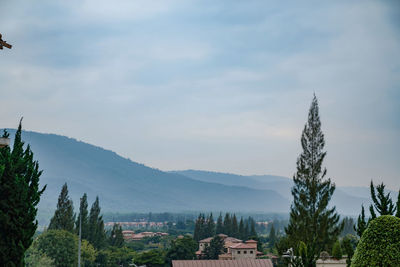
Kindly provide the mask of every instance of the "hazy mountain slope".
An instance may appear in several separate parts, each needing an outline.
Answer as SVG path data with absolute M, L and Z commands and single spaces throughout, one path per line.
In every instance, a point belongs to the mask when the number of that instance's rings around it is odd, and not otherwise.
M 100 201 L 103 211 L 124 212 L 174 211 L 205 210 L 240 211 L 281 212 L 287 212 L 290 204 L 288 200 L 272 190 L 262 190 L 240 186 L 232 186 L 195 180 L 176 173 L 168 173 L 142 165 L 121 157 L 114 152 L 66 137 L 52 134 L 45 134 L 33 132 L 23 132 L 23 140 L 30 144 L 34 153 L 34 157 L 39 161 L 40 168 L 44 170 L 41 180 L 42 185 L 47 184 L 47 188 L 40 204 L 40 214 L 50 214 L 55 207 L 62 184 L 67 181 L 71 197 L 77 207 L 80 196 L 85 192 L 88 194 L 90 205 L 96 195 L 100 196 Z M 10 130 L 10 137 L 14 137 L 14 130 Z
M 228 185 L 238 185 L 267 190 L 273 190 L 285 197 L 288 201 L 292 201 L 291 188 L 293 184 L 292 179 L 286 177 L 269 175 L 261 175 L 245 176 L 233 174 L 193 170 L 185 170 L 183 171 L 173 171 L 175 172 L 200 181 L 215 182 Z M 362 204 L 369 205 L 370 201 L 369 196 L 369 189 L 366 187 L 337 187 L 337 188 L 332 199 L 332 205 L 336 206 L 338 211 L 342 214 L 351 215 L 358 215 L 360 212 Z M 351 194 L 351 192 L 355 192 L 355 194 Z

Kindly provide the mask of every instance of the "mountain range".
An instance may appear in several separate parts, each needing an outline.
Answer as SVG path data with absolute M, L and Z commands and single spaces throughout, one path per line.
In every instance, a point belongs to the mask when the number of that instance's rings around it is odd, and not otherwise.
M 55 209 L 57 201 L 62 185 L 67 182 L 70 195 L 77 210 L 80 196 L 84 193 L 88 194 L 89 206 L 97 195 L 103 212 L 163 212 L 212 211 L 288 213 L 292 199 L 290 191 L 292 180 L 286 177 L 269 175 L 251 176 L 245 176 L 225 173 L 191 170 L 166 172 L 140 164 L 120 156 L 116 153 L 72 138 L 58 135 L 24 131 L 22 137 L 25 142 L 31 146 L 34 156 L 43 172 L 40 181 L 42 186 L 47 184 L 47 188 L 41 199 L 39 206 L 39 214 L 42 219 L 39 223 L 46 224 Z M 369 191 L 367 187 L 337 187 L 332 202 L 341 214 L 352 215 L 358 214 L 362 203 L 368 204 Z M 12 140 L 15 133 L 15 129 L 8 129 Z

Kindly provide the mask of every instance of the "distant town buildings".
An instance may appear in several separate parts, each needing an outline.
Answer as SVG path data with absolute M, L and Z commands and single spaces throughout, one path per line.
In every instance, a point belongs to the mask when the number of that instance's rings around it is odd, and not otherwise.
M 273 267 L 272 261 L 269 259 L 241 259 L 239 260 L 176 260 L 172 261 L 172 267 Z
M 168 233 L 160 232 L 142 232 L 135 234 L 135 232 L 131 230 L 124 230 L 122 232 L 124 240 L 129 242 L 130 241 L 137 241 L 147 237 L 164 236 L 168 236 Z
M 226 253 L 219 255 L 219 260 L 227 260 L 250 259 L 255 259 L 264 253 L 257 251 L 257 241 L 253 240 L 249 240 L 245 242 L 239 239 L 227 236 L 227 235 L 222 234 L 217 235 L 224 241 L 224 246 Z M 200 258 L 204 255 L 205 248 L 211 244 L 212 237 L 210 237 L 199 241 L 199 249 L 196 253 L 197 257 Z

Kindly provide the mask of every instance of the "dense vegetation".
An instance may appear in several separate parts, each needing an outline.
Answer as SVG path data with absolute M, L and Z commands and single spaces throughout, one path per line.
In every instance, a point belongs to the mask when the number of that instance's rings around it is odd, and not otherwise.
M 33 154 L 29 145 L 24 150 L 24 143 L 21 136 L 22 132 L 21 122 L 15 134 L 14 144 L 12 150 L 7 146 L 0 149 L 0 231 L 1 235 L 0 242 L 0 262 L 2 266 L 24 266 L 24 254 L 31 244 L 37 227 L 37 222 L 35 219 L 37 212 L 37 205 L 45 188 L 39 189 L 39 178 L 42 172 L 40 171 L 38 162 L 33 160 Z M 8 138 L 9 134 L 4 130 L 3 138 Z

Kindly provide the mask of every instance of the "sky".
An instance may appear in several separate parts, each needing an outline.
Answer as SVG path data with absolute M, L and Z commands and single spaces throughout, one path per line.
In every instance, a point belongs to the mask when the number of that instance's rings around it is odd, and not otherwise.
M 0 50 L 0 128 L 15 128 L 23 115 L 24 130 L 64 135 L 112 150 L 134 161 L 163 170 L 197 169 L 242 174 L 271 174 L 292 177 L 296 170 L 296 159 L 301 151 L 300 138 L 314 92 L 318 98 L 327 154 L 325 161 L 329 176 L 338 186 L 368 186 L 370 181 L 383 182 L 391 189 L 397 191 L 400 186 L 400 7 L 399 1 L 300 1 L 164 0 L 160 1 L 138 0 L 94 0 L 46 1 L 0 0 L 0 33 L 14 48 Z

